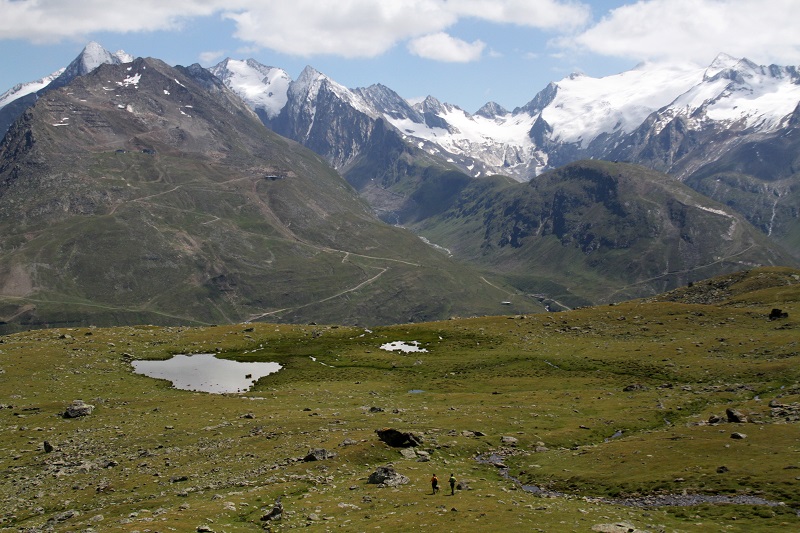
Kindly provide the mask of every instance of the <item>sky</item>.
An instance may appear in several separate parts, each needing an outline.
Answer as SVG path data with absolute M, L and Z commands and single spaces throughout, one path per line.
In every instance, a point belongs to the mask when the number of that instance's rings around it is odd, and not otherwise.
M 213 65 L 226 58 L 254 59 L 266 65 L 283 68 L 295 80 L 307 64 L 349 88 L 382 83 L 411 101 L 430 95 L 472 113 L 491 100 L 510 110 L 524 105 L 549 84 L 576 72 L 595 77 L 617 74 L 645 62 L 692 62 L 707 66 L 720 53 L 747 58 L 758 64 L 800 65 L 800 0 L 237 0 L 0 0 L 0 95 L 18 83 L 39 79 L 70 63 L 91 40 L 111 51 L 122 50 L 136 57 L 156 57 L 172 65 Z

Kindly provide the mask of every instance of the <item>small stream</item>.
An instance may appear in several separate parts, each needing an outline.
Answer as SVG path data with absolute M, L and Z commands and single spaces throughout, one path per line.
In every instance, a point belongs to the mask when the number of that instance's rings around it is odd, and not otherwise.
M 497 454 L 476 456 L 477 463 L 497 467 L 502 477 L 516 484 L 522 491 L 552 498 L 559 497 L 566 498 L 577 497 L 596 502 L 643 508 L 673 506 L 678 507 L 699 505 L 704 503 L 715 504 L 760 505 L 771 507 L 776 507 L 786 505 L 783 503 L 754 496 L 740 495 L 728 496 L 722 495 L 684 494 L 667 494 L 622 498 L 595 497 L 564 493 L 550 490 L 534 485 L 525 484 L 510 474 L 509 469 L 504 463 L 504 456 Z M 794 509 L 795 513 L 800 517 L 800 509 Z

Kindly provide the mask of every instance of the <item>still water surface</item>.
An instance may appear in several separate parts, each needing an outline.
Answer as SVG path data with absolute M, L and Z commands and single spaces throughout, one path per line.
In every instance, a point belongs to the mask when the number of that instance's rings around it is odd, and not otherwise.
M 169 359 L 156 361 L 144 360 L 132 362 L 134 371 L 150 377 L 169 380 L 175 388 L 186 390 L 216 393 L 226 393 L 245 392 L 261 377 L 274 373 L 281 369 L 281 365 L 274 362 L 242 362 L 217 358 L 214 354 L 176 355 Z

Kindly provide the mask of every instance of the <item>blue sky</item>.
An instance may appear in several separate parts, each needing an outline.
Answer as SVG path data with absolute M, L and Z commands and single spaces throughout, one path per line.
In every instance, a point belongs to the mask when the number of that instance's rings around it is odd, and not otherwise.
M 171 64 L 211 66 L 228 56 L 238 59 L 253 58 L 265 64 L 282 68 L 294 79 L 307 64 L 350 88 L 381 83 L 410 99 L 431 95 L 472 112 L 488 101 L 495 101 L 509 109 L 524 105 L 548 84 L 577 71 L 597 77 L 623 72 L 643 61 L 688 61 L 708 65 L 720 51 L 761 64 L 800 65 L 800 0 L 787 0 L 485 0 L 0 0 L 0 94 L 17 83 L 35 80 L 67 65 L 93 39 L 112 52 L 121 49 L 135 56 L 154 56 Z

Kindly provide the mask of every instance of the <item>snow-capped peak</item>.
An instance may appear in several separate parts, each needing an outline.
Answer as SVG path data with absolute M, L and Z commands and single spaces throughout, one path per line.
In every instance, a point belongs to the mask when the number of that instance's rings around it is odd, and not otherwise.
M 615 75 L 599 78 L 587 76 L 569 77 L 558 82 L 555 97 L 542 111 L 541 116 L 552 127 L 554 140 L 570 143 L 578 143 L 584 147 L 601 134 L 614 132 L 629 133 L 639 126 L 651 113 L 673 102 L 677 97 L 702 81 L 705 69 L 691 64 L 644 64 L 634 69 Z
M 106 50 L 97 42 L 91 41 L 86 46 L 76 60 L 80 66 L 79 75 L 83 75 L 94 70 L 94 69 L 103 64 L 117 64 L 123 62 L 118 55 L 127 56 L 123 51 L 119 51 L 115 54 L 112 54 Z
M 348 103 L 357 110 L 370 116 L 375 118 L 380 115 L 376 109 L 355 92 L 334 81 L 310 66 L 306 66 L 297 79 L 289 86 L 289 92 L 293 95 L 300 96 L 307 102 L 314 102 L 317 100 L 320 90 L 324 87 L 333 93 L 340 99 Z
M 276 117 L 287 102 L 288 96 L 288 88 L 292 80 L 285 70 L 274 67 L 266 66 L 253 59 L 239 60 L 228 58 L 208 70 L 224 82 L 226 86 L 235 92 L 251 107 L 256 110 L 261 109 L 270 118 Z

